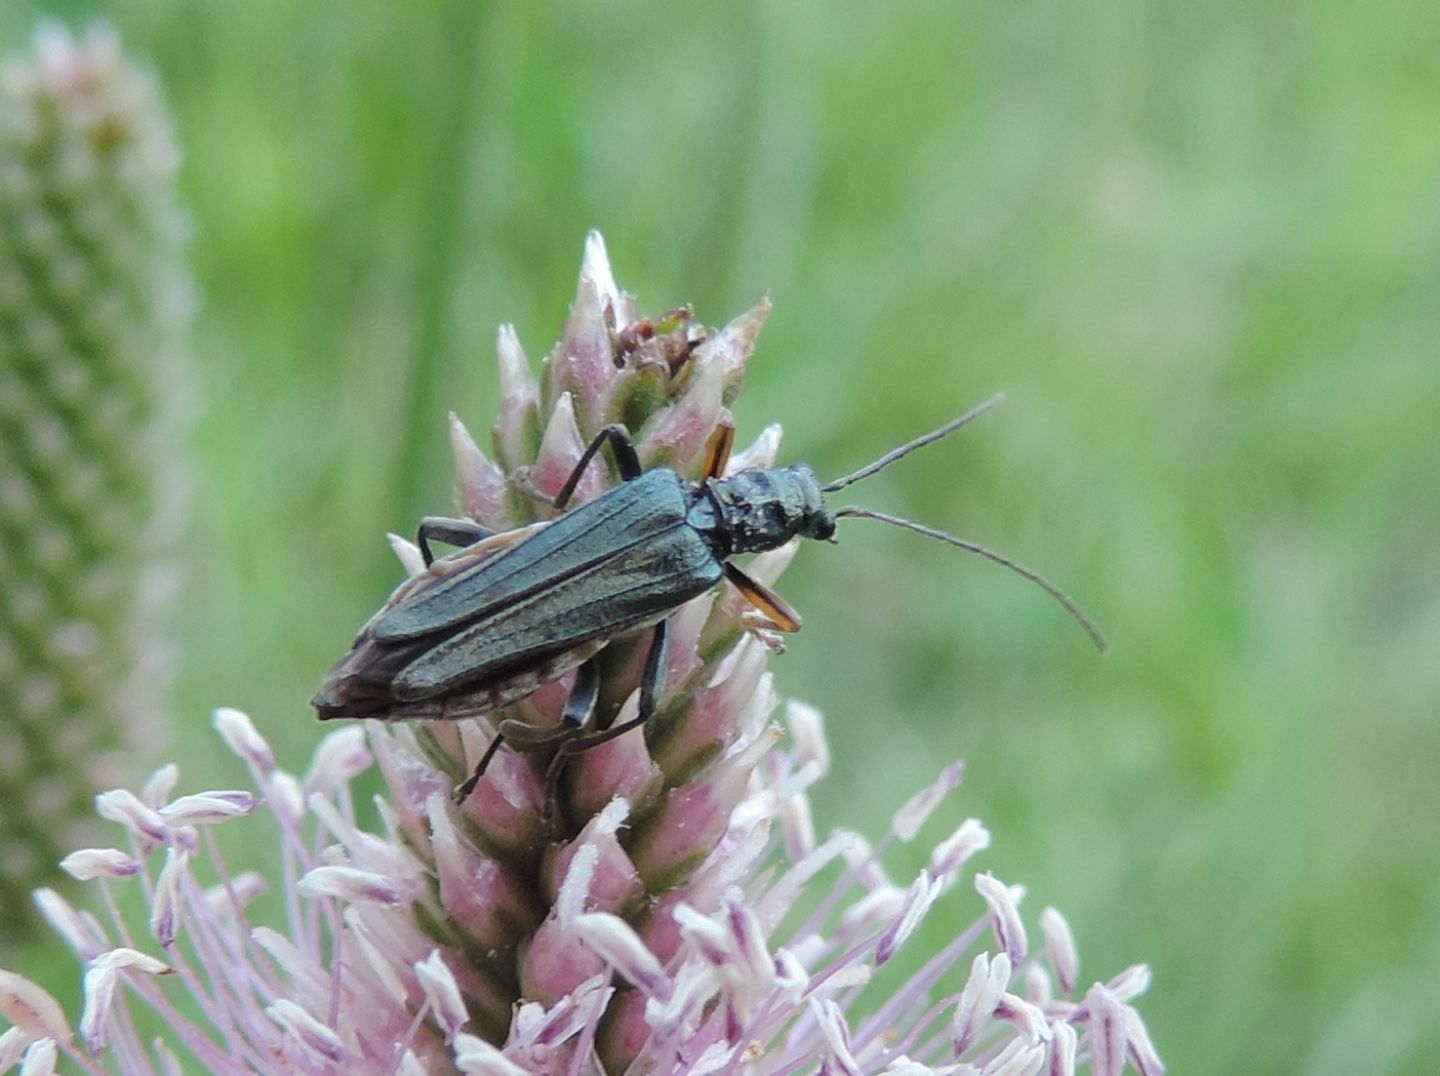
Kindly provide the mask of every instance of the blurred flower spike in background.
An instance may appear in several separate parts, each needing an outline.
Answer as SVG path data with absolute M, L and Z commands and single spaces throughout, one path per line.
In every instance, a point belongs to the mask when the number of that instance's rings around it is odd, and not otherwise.
M 744 601 L 718 589 L 675 614 L 663 695 L 651 725 L 574 758 L 548 813 L 542 761 L 503 748 L 462 807 L 449 795 L 486 747 L 499 717 L 554 724 L 571 688 L 568 676 L 489 719 L 346 726 L 326 737 L 303 777 L 282 769 L 248 717 L 228 709 L 216 714 L 216 729 L 249 769 L 255 788 L 179 795 L 176 767 L 160 769 L 140 791 L 100 795 L 99 813 L 125 830 L 125 847 L 79 850 L 64 861 L 68 872 L 101 888 L 107 923 L 45 890 L 36 895 L 42 912 L 85 964 L 85 1007 L 74 1027 L 51 996 L 18 975 L 0 978 L 0 1008 L 15 1025 L 0 1038 L 0 1067 L 46 1072 L 63 1053 L 90 1072 L 171 1073 L 199 1064 L 214 1072 L 491 1073 L 977 1073 L 1164 1072 L 1132 1002 L 1150 983 L 1143 964 L 1084 987 L 1069 925 L 1054 908 L 1041 911 L 1035 947 L 1019 908 L 1023 890 L 969 867 L 991 836 L 972 818 L 942 839 L 913 880 L 892 881 L 882 862 L 890 845 L 913 840 L 962 779 L 958 763 L 902 805 L 877 843 L 843 828 L 817 838 L 807 792 L 829 769 L 820 714 L 796 701 L 782 707 L 766 667 L 769 640 L 746 622 Z M 457 419 L 452 421 L 461 513 L 493 529 L 523 525 L 548 511 L 523 485 L 554 495 L 597 430 L 621 420 L 634 432 L 642 462 L 697 476 L 712 431 L 728 417 L 770 306 L 765 299 L 718 331 L 704 330 L 684 310 L 645 320 L 615 284 L 600 235 L 590 234 L 570 319 L 536 379 L 511 327 L 498 335 L 503 405 L 491 461 Z M 274 825 L 283 855 L 270 875 L 228 872 L 212 829 L 220 825 Z M 602 652 L 602 720 L 633 714 L 643 652 L 621 639 Z M 349 783 L 374 763 L 387 783 L 376 833 L 360 828 Z M 267 887 L 281 887 L 288 920 L 281 928 L 250 922 L 246 906 Z M 908 944 L 927 915 L 955 920 L 948 944 L 929 954 Z M 114 889 L 142 886 L 150 913 L 143 927 L 125 922 Z M 771 465 L 780 431 L 772 425 L 730 468 Z M 919 969 L 881 996 L 871 975 L 895 957 Z M 749 573 L 770 584 L 788 562 L 791 547 L 757 558 Z M 137 1029 L 136 1006 L 154 1009 L 169 1031 L 150 1045 Z M 596 497 L 615 479 L 595 465 L 577 491 L 581 501 Z M 413 545 L 391 538 L 413 575 L 426 571 Z
M 0 61 L 0 596 L 0 920 L 12 926 L 29 915 L 29 889 L 57 879 L 54 864 L 66 848 L 94 833 L 91 798 L 127 772 L 122 762 L 154 747 L 167 723 L 165 698 L 175 663 L 168 622 L 178 588 L 178 541 L 187 513 L 188 459 L 181 446 L 190 411 L 189 334 L 194 291 L 185 253 L 188 226 L 175 193 L 178 153 L 155 80 L 125 59 L 113 34 L 97 30 L 76 41 L 60 26 L 43 26 L 31 54 Z

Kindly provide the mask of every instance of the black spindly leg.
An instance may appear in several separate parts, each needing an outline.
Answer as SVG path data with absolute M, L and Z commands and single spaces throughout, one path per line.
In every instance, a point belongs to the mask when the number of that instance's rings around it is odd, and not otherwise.
M 427 567 L 433 563 L 434 558 L 429 542 L 436 541 L 462 548 L 492 536 L 495 532 L 470 521 L 443 517 L 428 516 L 423 518 L 417 532 L 417 544 Z

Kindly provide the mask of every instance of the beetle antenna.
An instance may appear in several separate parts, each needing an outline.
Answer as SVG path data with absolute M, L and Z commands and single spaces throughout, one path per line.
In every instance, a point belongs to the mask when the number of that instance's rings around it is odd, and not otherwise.
M 835 513 L 836 517 L 870 518 L 919 533 L 991 560 L 1037 585 L 1055 599 L 1084 630 L 1102 653 L 1108 652 L 1109 646 L 1104 635 L 1096 623 L 1080 606 L 1053 584 L 1037 573 L 1003 555 L 978 544 L 903 518 L 854 506 L 839 508 Z M 980 411 L 997 401 L 993 400 L 975 411 Z M 971 416 L 963 416 L 961 421 Z
M 835 492 L 877 472 L 925 445 L 944 438 L 996 407 L 1004 400 L 1004 393 L 999 393 L 988 400 L 938 428 L 901 445 L 893 449 L 871 463 L 850 474 L 822 486 L 821 491 L 825 493 Z

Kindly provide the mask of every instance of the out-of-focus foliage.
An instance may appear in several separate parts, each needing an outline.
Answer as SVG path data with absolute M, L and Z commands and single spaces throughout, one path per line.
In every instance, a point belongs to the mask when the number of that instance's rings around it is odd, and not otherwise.
M 245 707 L 276 741 L 308 742 L 318 733 L 303 700 L 399 574 L 380 536 L 449 506 L 445 412 L 482 424 L 495 411 L 494 326 L 513 319 L 531 354 L 543 353 L 563 320 L 585 228 L 604 230 L 618 274 L 650 310 L 691 300 L 707 321 L 724 321 L 769 288 L 776 304 L 739 413 L 741 442 L 775 419 L 787 425 L 784 455 L 836 475 L 1003 387 L 1010 401 L 995 418 L 853 490 L 854 499 L 960 531 L 1043 569 L 1098 615 L 1115 647 L 1103 661 L 1044 596 L 991 567 L 910 536 L 851 520 L 838 547 L 804 549 L 784 586 L 808 624 L 776 669 L 779 687 L 827 711 L 846 798 L 828 816 L 864 826 L 950 758 L 965 756 L 978 809 L 1000 836 L 996 870 L 1027 878 L 1037 899 L 1063 903 L 1095 968 L 1144 958 L 1158 974 L 1146 1016 L 1175 1072 L 1407 1072 L 1433 1055 L 1440 900 L 1436 759 L 1440 757 L 1440 482 L 1434 425 L 1440 406 L 1439 10 L 1405 3 L 908 5 L 738 4 L 699 14 L 660 4 L 212 4 L 132 0 L 107 6 L 127 45 L 159 70 L 176 113 L 204 296 L 201 526 L 189 548 L 184 701 L 196 718 L 191 766 L 210 761 L 201 714 L 217 703 Z M 27 40 L 37 6 L 13 0 L 0 9 L 0 41 Z
M 194 292 L 184 261 L 184 223 L 176 205 L 176 153 L 166 115 L 149 78 L 127 64 L 107 34 L 80 41 L 51 25 L 26 50 L 0 57 L 0 595 L 0 916 L 11 939 L 30 909 L 30 888 L 59 882 L 58 859 L 89 838 L 80 823 L 93 818 L 93 796 L 114 784 L 159 747 L 161 700 L 174 655 L 161 622 L 176 590 L 176 548 L 187 469 L 178 454 L 190 370 L 181 362 Z

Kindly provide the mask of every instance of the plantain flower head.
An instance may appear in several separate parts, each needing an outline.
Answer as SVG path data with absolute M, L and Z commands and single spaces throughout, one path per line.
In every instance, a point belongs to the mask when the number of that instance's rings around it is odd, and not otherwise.
M 572 758 L 550 804 L 544 757 L 502 748 L 462 805 L 451 796 L 506 720 L 556 724 L 571 688 L 567 676 L 485 718 L 350 725 L 328 735 L 303 774 L 283 769 L 248 717 L 221 710 L 216 728 L 251 771 L 252 788 L 179 795 L 175 769 L 162 769 L 140 791 L 106 793 L 98 806 L 126 837 L 118 846 L 73 853 L 66 868 L 106 891 L 139 886 L 148 897 L 149 922 L 102 921 L 43 891 L 40 907 L 85 964 L 86 1007 L 73 1029 L 55 1001 L 18 976 L 0 980 L 13 1028 L 0 1039 L 0 1059 L 41 1067 L 62 1052 L 92 1071 L 172 1073 L 197 1062 L 213 1072 L 575 1074 L 975 1074 L 1164 1072 L 1133 1002 L 1150 983 L 1144 965 L 1086 982 L 1066 920 L 1048 907 L 1027 925 L 1020 888 L 971 867 L 991 836 L 972 818 L 941 837 L 914 878 L 892 879 L 884 863 L 893 844 L 915 841 L 962 781 L 958 763 L 902 804 L 877 840 L 842 827 L 818 834 L 808 794 L 830 767 L 820 714 L 798 701 L 781 702 L 766 665 L 772 642 L 738 595 L 716 589 L 674 614 L 663 694 L 650 724 Z M 686 310 L 646 319 L 615 284 L 601 238 L 590 235 L 567 327 L 535 377 L 512 329 L 500 329 L 502 412 L 487 456 L 458 420 L 452 421 L 461 514 L 494 530 L 534 522 L 571 472 L 587 440 L 609 423 L 626 423 L 645 463 L 699 476 L 711 437 L 733 403 L 770 306 L 766 299 L 718 330 L 702 329 Z M 618 723 L 635 712 L 644 651 L 622 638 L 601 650 L 601 720 Z M 269 827 L 281 860 L 268 876 L 228 871 L 213 832 L 216 827 Z M 358 822 L 350 782 L 373 764 L 385 778 L 377 827 Z M 774 426 L 730 462 L 731 470 L 772 464 L 780 433 Z M 283 888 L 284 923 L 253 922 L 249 902 L 268 885 Z M 932 916 L 954 925 L 939 951 L 916 953 L 919 926 Z M 158 1011 L 171 1034 L 150 1044 L 136 1031 L 135 1006 Z M 792 550 L 778 549 L 747 569 L 767 585 L 781 572 Z M 581 501 L 601 495 L 618 477 L 596 465 L 578 486 Z M 894 959 L 915 970 L 897 987 L 879 988 L 875 973 Z M 413 545 L 393 539 L 407 572 L 428 571 Z

